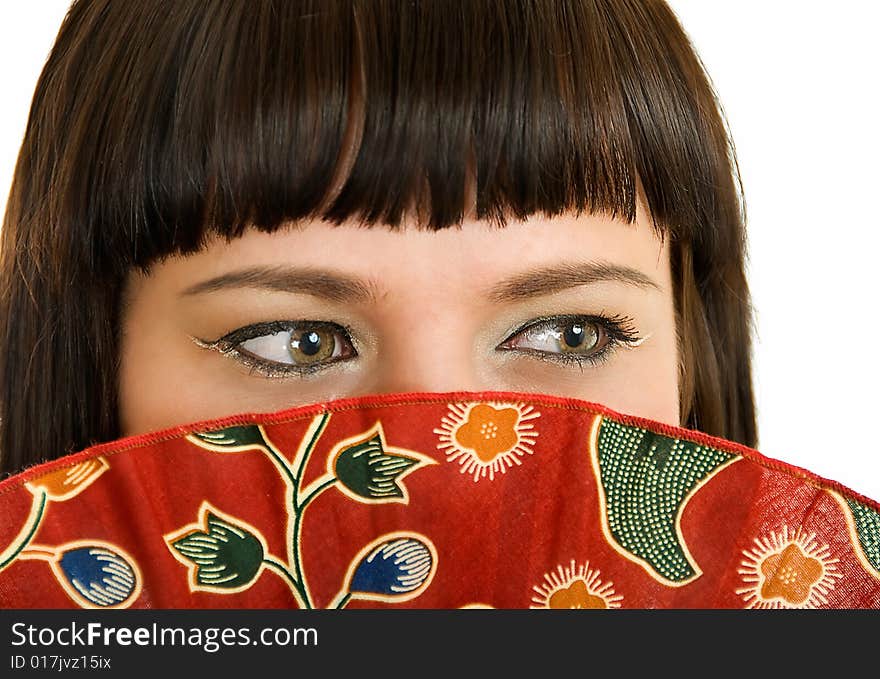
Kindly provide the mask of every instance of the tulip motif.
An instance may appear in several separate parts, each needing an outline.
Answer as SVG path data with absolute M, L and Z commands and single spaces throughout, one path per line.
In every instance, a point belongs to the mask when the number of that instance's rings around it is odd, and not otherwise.
M 243 425 L 241 426 L 232 426 L 221 429 L 191 433 L 185 438 L 204 448 L 223 453 L 233 453 L 270 447 L 262 429 L 259 425 Z
M 202 507 L 200 524 L 188 526 L 174 535 L 165 537 L 175 556 L 190 568 L 190 586 L 192 590 L 238 591 L 249 587 L 260 573 L 266 551 L 264 543 L 256 530 L 250 530 L 239 523 L 221 515 L 217 510 L 205 503 Z
M 49 500 L 58 501 L 63 501 L 78 495 L 90 485 L 110 467 L 105 457 L 98 456 L 78 463 L 40 476 L 26 483 L 27 488 L 35 495 L 45 492 Z
M 435 463 L 432 459 L 413 451 L 387 446 L 380 422 L 376 424 L 368 432 L 341 442 L 334 449 L 330 456 L 329 475 L 336 478 L 341 485 L 340 490 L 358 501 L 371 503 L 392 502 L 408 503 L 408 493 L 401 481 L 405 476 L 421 466 Z

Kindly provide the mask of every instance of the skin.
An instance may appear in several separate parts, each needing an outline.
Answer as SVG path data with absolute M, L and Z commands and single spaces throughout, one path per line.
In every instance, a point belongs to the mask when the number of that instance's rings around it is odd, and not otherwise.
M 599 402 L 617 411 L 679 425 L 678 360 L 668 242 L 662 244 L 650 226 L 650 218 L 640 206 L 634 225 L 599 215 L 536 217 L 497 230 L 484 222 L 466 221 L 462 227 L 432 233 L 408 227 L 400 231 L 313 222 L 267 234 L 252 230 L 229 242 L 216 238 L 195 255 L 170 257 L 153 265 L 148 275 L 134 271 L 128 277 L 123 314 L 120 378 L 120 416 L 123 435 L 133 435 L 242 412 L 272 412 L 292 406 L 372 393 L 497 390 L 546 393 Z M 244 326 L 267 321 L 321 321 L 340 325 L 341 333 L 312 326 L 325 352 L 332 341 L 337 347 L 322 369 L 307 374 L 265 375 L 219 339 Z M 552 360 L 562 355 L 591 356 L 606 346 L 608 336 L 600 325 L 572 318 L 515 334 L 532 320 L 561 315 L 622 317 L 633 341 L 610 346 L 606 361 L 596 364 Z M 252 267 L 295 271 L 299 276 L 266 284 L 247 280 L 205 287 L 204 281 Z M 301 348 L 290 352 L 290 342 L 302 334 L 278 329 L 264 334 L 276 362 L 315 361 Z M 630 268 L 637 280 L 599 280 L 587 270 L 591 263 Z M 258 339 L 244 345 L 270 356 Z M 359 281 L 356 286 L 344 286 L 330 276 Z

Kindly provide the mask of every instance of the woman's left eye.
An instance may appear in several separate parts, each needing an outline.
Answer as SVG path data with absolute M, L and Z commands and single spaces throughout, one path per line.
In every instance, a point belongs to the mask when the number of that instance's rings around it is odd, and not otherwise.
M 616 346 L 621 344 L 635 346 L 642 341 L 632 326 L 632 319 L 621 317 L 560 316 L 536 320 L 518 329 L 500 345 L 499 349 L 521 351 L 534 354 L 543 359 L 597 364 L 607 360 Z

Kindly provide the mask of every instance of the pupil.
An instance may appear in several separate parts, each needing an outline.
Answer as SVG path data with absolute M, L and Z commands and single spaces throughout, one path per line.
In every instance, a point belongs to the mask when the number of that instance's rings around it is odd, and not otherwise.
M 568 346 L 574 348 L 579 346 L 584 342 L 585 336 L 584 327 L 579 324 L 568 326 L 563 333 L 563 339 Z
M 298 342 L 298 348 L 304 355 L 312 356 L 318 353 L 321 348 L 321 342 L 320 335 L 314 331 L 303 333 Z

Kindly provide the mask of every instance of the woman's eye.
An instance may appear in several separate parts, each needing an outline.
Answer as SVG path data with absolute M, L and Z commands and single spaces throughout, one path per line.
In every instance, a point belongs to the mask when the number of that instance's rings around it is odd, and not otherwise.
M 308 373 L 357 355 L 347 330 L 333 323 L 321 322 L 292 322 L 274 321 L 240 328 L 213 342 L 203 344 L 233 357 L 257 371 L 269 376 L 276 376 L 291 373 Z
M 301 329 L 286 330 L 249 339 L 238 344 L 238 350 L 259 358 L 282 364 L 308 366 L 324 362 L 332 358 L 340 358 L 344 345 L 344 339 L 340 337 L 339 333 L 326 328 L 305 328 Z
M 551 321 L 527 327 L 505 342 L 503 346 L 509 348 L 526 349 L 551 353 L 574 353 L 589 354 L 595 352 L 603 337 L 600 328 L 596 324 L 582 321 L 573 321 L 561 322 Z
M 599 318 L 564 316 L 535 321 L 521 328 L 501 344 L 498 348 L 509 350 L 517 350 L 538 355 L 538 357 L 553 360 L 598 363 L 606 360 L 618 344 L 637 345 L 641 340 L 629 324 L 630 318 Z

